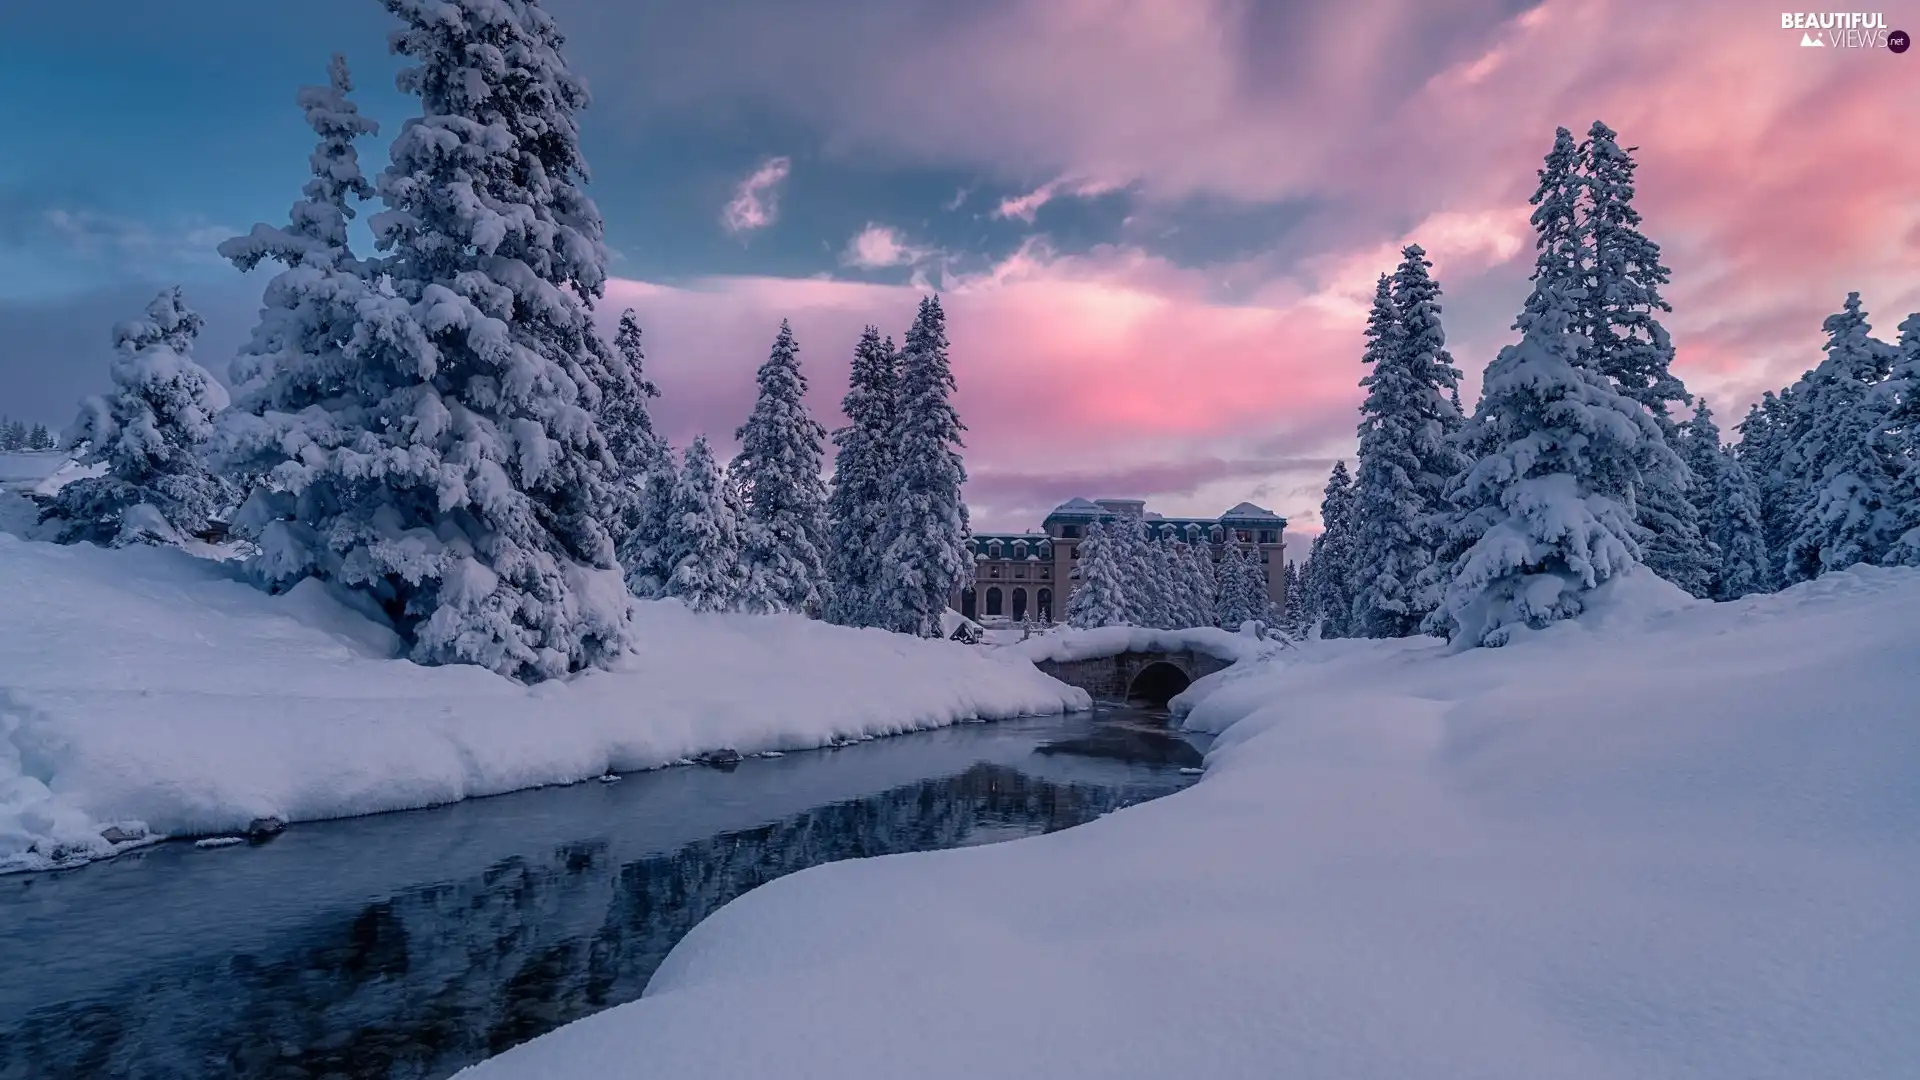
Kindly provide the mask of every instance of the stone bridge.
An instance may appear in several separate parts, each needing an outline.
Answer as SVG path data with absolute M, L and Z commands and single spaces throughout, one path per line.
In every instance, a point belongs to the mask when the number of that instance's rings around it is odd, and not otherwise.
M 1232 661 L 1190 648 L 1178 651 L 1159 650 L 1129 651 L 1111 655 L 1066 661 L 1044 660 L 1035 661 L 1035 666 L 1048 675 L 1085 690 L 1098 701 L 1133 701 L 1162 706 L 1197 679 L 1229 667 Z

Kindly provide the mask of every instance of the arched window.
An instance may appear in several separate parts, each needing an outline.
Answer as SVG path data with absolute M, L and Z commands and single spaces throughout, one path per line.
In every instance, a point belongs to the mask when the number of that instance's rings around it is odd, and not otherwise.
M 1002 590 L 996 586 L 987 589 L 985 615 L 990 617 L 999 616 L 1003 613 L 1003 601 Z
M 1053 621 L 1052 602 L 1052 594 L 1050 589 L 1043 588 L 1038 591 L 1038 599 L 1037 606 L 1039 619 L 1043 622 L 1049 622 Z
M 1028 607 L 1028 597 L 1027 590 L 1023 588 L 1016 588 L 1013 592 L 1013 618 L 1017 620 L 1025 619 Z

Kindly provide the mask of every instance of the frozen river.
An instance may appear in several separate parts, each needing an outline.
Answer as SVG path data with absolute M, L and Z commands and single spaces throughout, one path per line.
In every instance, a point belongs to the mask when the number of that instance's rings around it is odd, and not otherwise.
M 1204 740 L 1169 731 L 1150 714 L 1108 712 L 967 725 L 826 750 L 746 760 L 733 769 L 687 767 L 459 803 L 444 808 L 296 826 L 265 843 L 211 849 L 176 842 L 71 872 L 0 877 L 0 1080 L 87 1078 L 437 1078 L 575 1019 L 638 997 L 661 959 L 692 926 L 733 897 L 782 875 L 834 860 L 987 843 L 1066 828 L 1191 784 Z

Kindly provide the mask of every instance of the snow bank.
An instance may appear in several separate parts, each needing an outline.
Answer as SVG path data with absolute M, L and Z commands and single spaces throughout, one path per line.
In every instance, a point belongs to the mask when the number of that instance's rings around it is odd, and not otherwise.
M 1067 662 L 1134 651 L 1184 651 L 1189 649 L 1232 662 L 1268 657 L 1283 648 L 1281 642 L 1214 628 L 1198 628 L 1179 630 L 1161 630 L 1114 626 L 1086 629 L 1058 626 L 1031 638 L 998 646 L 999 651 L 1033 661 Z
M 238 580 L 230 566 L 155 547 L 114 551 L 33 543 L 0 534 L 0 818 L 0 870 L 30 869 L 107 854 L 152 833 L 195 834 L 236 831 L 262 818 L 298 821 L 415 807 L 663 764 L 711 749 L 798 749 L 867 734 L 889 734 L 967 719 L 1087 708 L 1086 694 L 1041 675 L 1026 663 L 957 644 L 828 626 L 794 617 L 695 616 L 674 602 L 637 605 L 637 652 L 617 670 L 529 688 L 471 667 L 424 668 L 396 658 L 393 635 L 311 582 L 272 598 Z
M 1621 580 L 1586 619 L 1459 655 L 1434 642 L 1313 641 L 1259 665 L 1235 665 L 1192 700 L 1191 724 L 1226 729 L 1196 787 L 1073 830 L 999 846 L 827 865 L 771 883 L 726 906 L 674 949 L 643 1000 L 585 1020 L 475 1068 L 470 1080 L 557 1076 L 860 1077 L 972 1078 L 976 1076 L 1554 1078 L 1904 1079 L 1920 1056 L 1920 715 L 1914 706 L 1920 571 L 1859 568 L 1776 594 L 1721 605 L 1688 602 L 1658 582 Z
M 65 453 L 42 451 L 20 451 L 16 452 L 0 452 L 0 485 L 10 485 L 31 487 L 53 475 L 64 467 L 71 464 L 71 457 Z

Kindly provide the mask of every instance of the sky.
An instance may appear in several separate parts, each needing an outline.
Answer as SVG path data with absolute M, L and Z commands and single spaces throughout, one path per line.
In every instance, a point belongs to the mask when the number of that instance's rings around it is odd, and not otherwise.
M 947 311 L 976 529 L 1025 530 L 1071 495 L 1142 498 L 1166 514 L 1214 514 L 1244 499 L 1272 508 L 1310 535 L 1328 467 L 1353 455 L 1362 331 L 1373 282 L 1414 241 L 1430 252 L 1468 402 L 1524 299 L 1533 249 L 1526 200 L 1555 129 L 1606 121 L 1640 161 L 1639 206 L 1671 269 L 1676 370 L 1730 428 L 1753 399 L 1818 362 L 1822 319 L 1857 289 L 1883 336 L 1920 303 L 1920 50 L 1805 46 L 1774 7 L 1726 0 L 1347 0 L 1339 5 L 1248 0 L 777 0 L 545 0 L 569 40 L 564 54 L 594 92 L 581 132 L 613 259 L 604 318 L 632 305 L 644 325 L 659 426 L 679 445 L 703 431 L 726 444 L 752 404 L 753 377 L 784 317 L 793 323 L 817 416 L 834 428 L 854 341 L 868 322 L 902 339 L 921 295 L 937 290 Z M 410 110 L 384 43 L 393 22 L 377 1 L 63 0 L 0 12 L 0 412 L 60 426 L 106 378 L 110 326 L 175 281 L 209 320 L 198 355 L 217 374 L 251 329 L 264 281 L 219 261 L 213 245 L 257 221 L 282 222 L 305 177 L 312 138 L 292 100 L 337 50 L 352 63 L 360 107 L 384 126 L 361 150 L 371 172 Z M 1920 31 L 1918 1 L 1880 13 L 1887 28 Z

